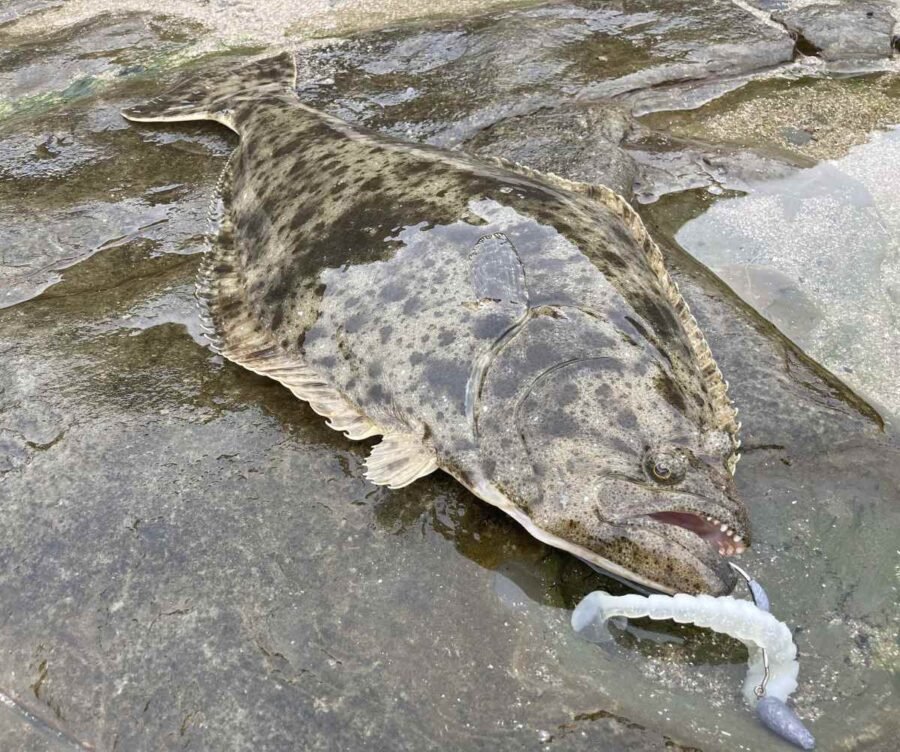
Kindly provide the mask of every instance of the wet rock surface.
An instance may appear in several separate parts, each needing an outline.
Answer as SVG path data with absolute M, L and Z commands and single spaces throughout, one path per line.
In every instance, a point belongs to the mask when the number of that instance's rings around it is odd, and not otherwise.
M 169 22 L 147 28 L 144 16 L 114 16 L 49 36 L 1 61 L 8 81 L 45 59 L 65 69 L 24 88 L 0 125 L 0 437 L 0 691 L 0 748 L 17 750 L 344 749 L 772 750 L 773 742 L 738 698 L 746 655 L 726 639 L 664 623 L 633 624 L 607 651 L 577 640 L 568 625 L 569 608 L 591 589 L 622 590 L 561 553 L 549 550 L 441 474 L 396 492 L 368 485 L 361 474 L 367 446 L 346 441 L 281 387 L 213 356 L 199 331 L 192 295 L 206 205 L 233 139 L 211 125 L 129 126 L 115 113 L 156 91 L 178 71 Z M 891 78 L 744 83 L 780 60 L 797 76 L 785 34 L 731 3 L 556 3 L 361 35 L 310 49 L 304 98 L 366 126 L 516 160 L 575 179 L 608 182 L 635 195 L 720 363 L 743 420 L 744 455 L 736 479 L 754 522 L 754 545 L 741 562 L 767 587 L 776 614 L 795 627 L 802 660 L 796 709 L 825 749 L 892 750 L 898 728 L 895 564 L 900 449 L 878 414 L 675 243 L 691 219 L 699 236 L 725 249 L 739 236 L 702 224 L 741 192 L 758 203 L 764 178 L 792 179 L 823 156 L 839 155 L 893 119 Z M 828 312 L 812 295 L 793 303 L 768 258 L 758 264 L 772 280 L 768 314 L 789 303 L 809 320 Z M 73 87 L 65 66 L 88 49 L 105 67 L 89 87 Z M 843 101 L 843 127 L 813 118 L 823 101 Z M 738 89 L 696 110 L 698 94 Z M 650 101 L 677 109 L 636 117 Z M 789 117 L 780 97 L 804 103 Z M 873 256 L 853 257 L 872 274 Z M 728 45 L 747 44 L 726 62 Z M 166 61 L 139 71 L 140 59 Z
M 892 11 L 897 5 L 889 0 L 869 2 L 846 2 L 837 4 L 815 3 L 773 13 L 773 19 L 781 23 L 796 36 L 802 53 L 820 56 L 826 60 L 877 58 L 891 57 L 893 50 L 893 31 L 896 21 Z
M 534 114 L 508 119 L 484 130 L 466 144 L 466 149 L 485 157 L 499 157 L 543 171 L 558 174 L 566 173 L 569 179 L 589 183 L 602 183 L 630 198 L 637 173 L 637 166 L 633 158 L 623 147 L 623 142 L 636 126 L 634 119 L 621 108 L 610 104 L 602 104 L 540 110 Z
M 317 88 L 310 101 L 341 116 L 399 135 L 453 148 L 499 121 L 575 101 L 588 102 L 629 97 L 648 88 L 690 82 L 698 78 L 718 79 L 740 77 L 791 60 L 794 44 L 787 33 L 759 23 L 752 15 L 730 3 L 715 3 L 700 13 L 690 2 L 671 0 L 665 3 L 636 1 L 623 4 L 582 2 L 555 3 L 519 12 L 447 23 L 421 32 L 398 31 L 370 34 L 309 52 L 304 73 L 307 80 L 334 82 Z

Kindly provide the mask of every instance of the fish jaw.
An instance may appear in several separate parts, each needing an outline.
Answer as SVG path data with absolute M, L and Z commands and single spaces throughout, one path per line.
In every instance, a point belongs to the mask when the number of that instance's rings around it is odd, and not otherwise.
M 567 534 L 563 534 L 540 524 L 485 477 L 476 474 L 463 476 L 447 470 L 478 497 L 505 512 L 524 528 L 531 536 L 548 545 L 567 552 L 603 573 L 641 588 L 668 594 L 683 592 L 694 594 L 726 595 L 734 589 L 737 579 L 726 558 L 701 537 L 679 526 L 673 531 L 666 531 L 667 523 L 651 520 L 638 526 L 610 525 L 607 531 L 612 551 L 599 540 L 588 545 Z M 655 550 L 658 556 L 675 548 L 679 554 L 675 563 L 666 561 L 666 556 L 654 558 L 652 554 L 645 556 L 644 567 L 634 568 L 618 560 L 616 549 L 636 531 L 637 542 L 643 540 L 645 552 Z M 647 562 L 653 562 L 655 566 L 647 566 Z
M 562 514 L 562 506 L 551 503 L 527 510 L 509 498 L 501 489 L 485 478 L 457 478 L 478 496 L 507 513 L 538 540 L 572 554 L 593 567 L 619 579 L 656 592 L 725 595 L 734 589 L 737 579 L 727 561 L 750 545 L 750 532 L 745 507 L 724 489 L 703 497 L 687 493 L 671 494 L 654 493 L 639 482 L 631 482 L 623 489 L 620 479 L 619 492 L 632 494 L 632 499 L 625 512 L 611 520 L 603 520 L 597 510 L 586 519 Z M 733 492 L 733 483 L 728 479 L 726 488 Z M 714 520 L 728 520 L 714 525 Z
M 648 517 L 654 521 L 668 525 L 674 525 L 689 531 L 698 536 L 717 549 L 720 556 L 732 556 L 742 554 L 746 550 L 747 544 L 745 536 L 737 532 L 727 523 L 712 515 L 706 514 L 701 515 L 693 512 L 670 511 L 664 512 L 651 513 Z
M 677 489 L 664 489 L 639 479 L 612 478 L 613 483 L 602 486 L 604 496 L 620 499 L 619 511 L 608 518 L 602 518 L 598 510 L 596 519 L 587 525 L 587 546 L 600 555 L 613 550 L 617 561 L 633 571 L 638 571 L 670 592 L 707 593 L 714 595 L 728 594 L 735 587 L 736 579 L 727 560 L 743 553 L 752 542 L 747 509 L 737 497 L 733 481 L 725 474 L 707 466 L 706 472 L 692 478 L 688 486 Z

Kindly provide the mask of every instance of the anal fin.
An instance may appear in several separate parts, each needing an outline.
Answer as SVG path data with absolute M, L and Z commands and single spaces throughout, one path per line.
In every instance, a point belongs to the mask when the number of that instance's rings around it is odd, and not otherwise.
M 200 305 L 200 321 L 214 351 L 247 369 L 280 382 L 298 398 L 307 402 L 314 411 L 326 418 L 330 428 L 343 432 L 350 439 L 357 440 L 384 433 L 383 429 L 370 419 L 344 395 L 294 353 L 287 352 L 281 348 L 270 333 L 259 328 L 255 317 L 246 304 L 246 285 L 236 244 L 234 223 L 231 212 L 231 197 L 234 156 L 231 157 L 221 175 L 209 216 L 212 227 L 209 247 L 200 266 L 195 294 Z
M 438 466 L 434 451 L 425 445 L 420 438 L 410 433 L 386 433 L 379 444 L 374 447 L 366 462 L 365 478 L 377 485 L 384 485 L 394 489 L 403 487 L 436 470 Z

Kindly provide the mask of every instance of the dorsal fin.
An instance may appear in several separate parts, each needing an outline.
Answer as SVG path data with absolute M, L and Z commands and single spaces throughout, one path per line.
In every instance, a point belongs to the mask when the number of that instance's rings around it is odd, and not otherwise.
M 704 335 L 675 282 L 668 273 L 662 252 L 650 235 L 640 217 L 631 205 L 620 195 L 606 186 L 572 181 L 554 174 L 540 172 L 499 157 L 490 157 L 491 161 L 505 168 L 523 175 L 546 181 L 564 190 L 585 195 L 597 201 L 618 215 L 643 249 L 651 269 L 656 276 L 668 300 L 673 307 L 688 337 L 688 341 L 713 403 L 714 417 L 714 426 L 728 434 L 733 448 L 728 464 L 732 473 L 739 457 L 740 441 L 739 437 L 740 423 L 737 418 L 737 411 L 727 394 L 728 386 L 714 358 Z

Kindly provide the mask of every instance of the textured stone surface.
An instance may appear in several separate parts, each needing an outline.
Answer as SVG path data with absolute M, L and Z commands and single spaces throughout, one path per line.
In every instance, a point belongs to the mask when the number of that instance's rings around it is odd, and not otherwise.
M 800 49 L 806 54 L 816 54 L 826 60 L 847 60 L 890 57 L 893 50 L 892 44 L 893 32 L 896 20 L 891 11 L 897 6 L 890 0 L 871 0 L 863 2 L 823 3 L 814 3 L 773 13 L 773 19 L 781 23 L 797 36 Z

